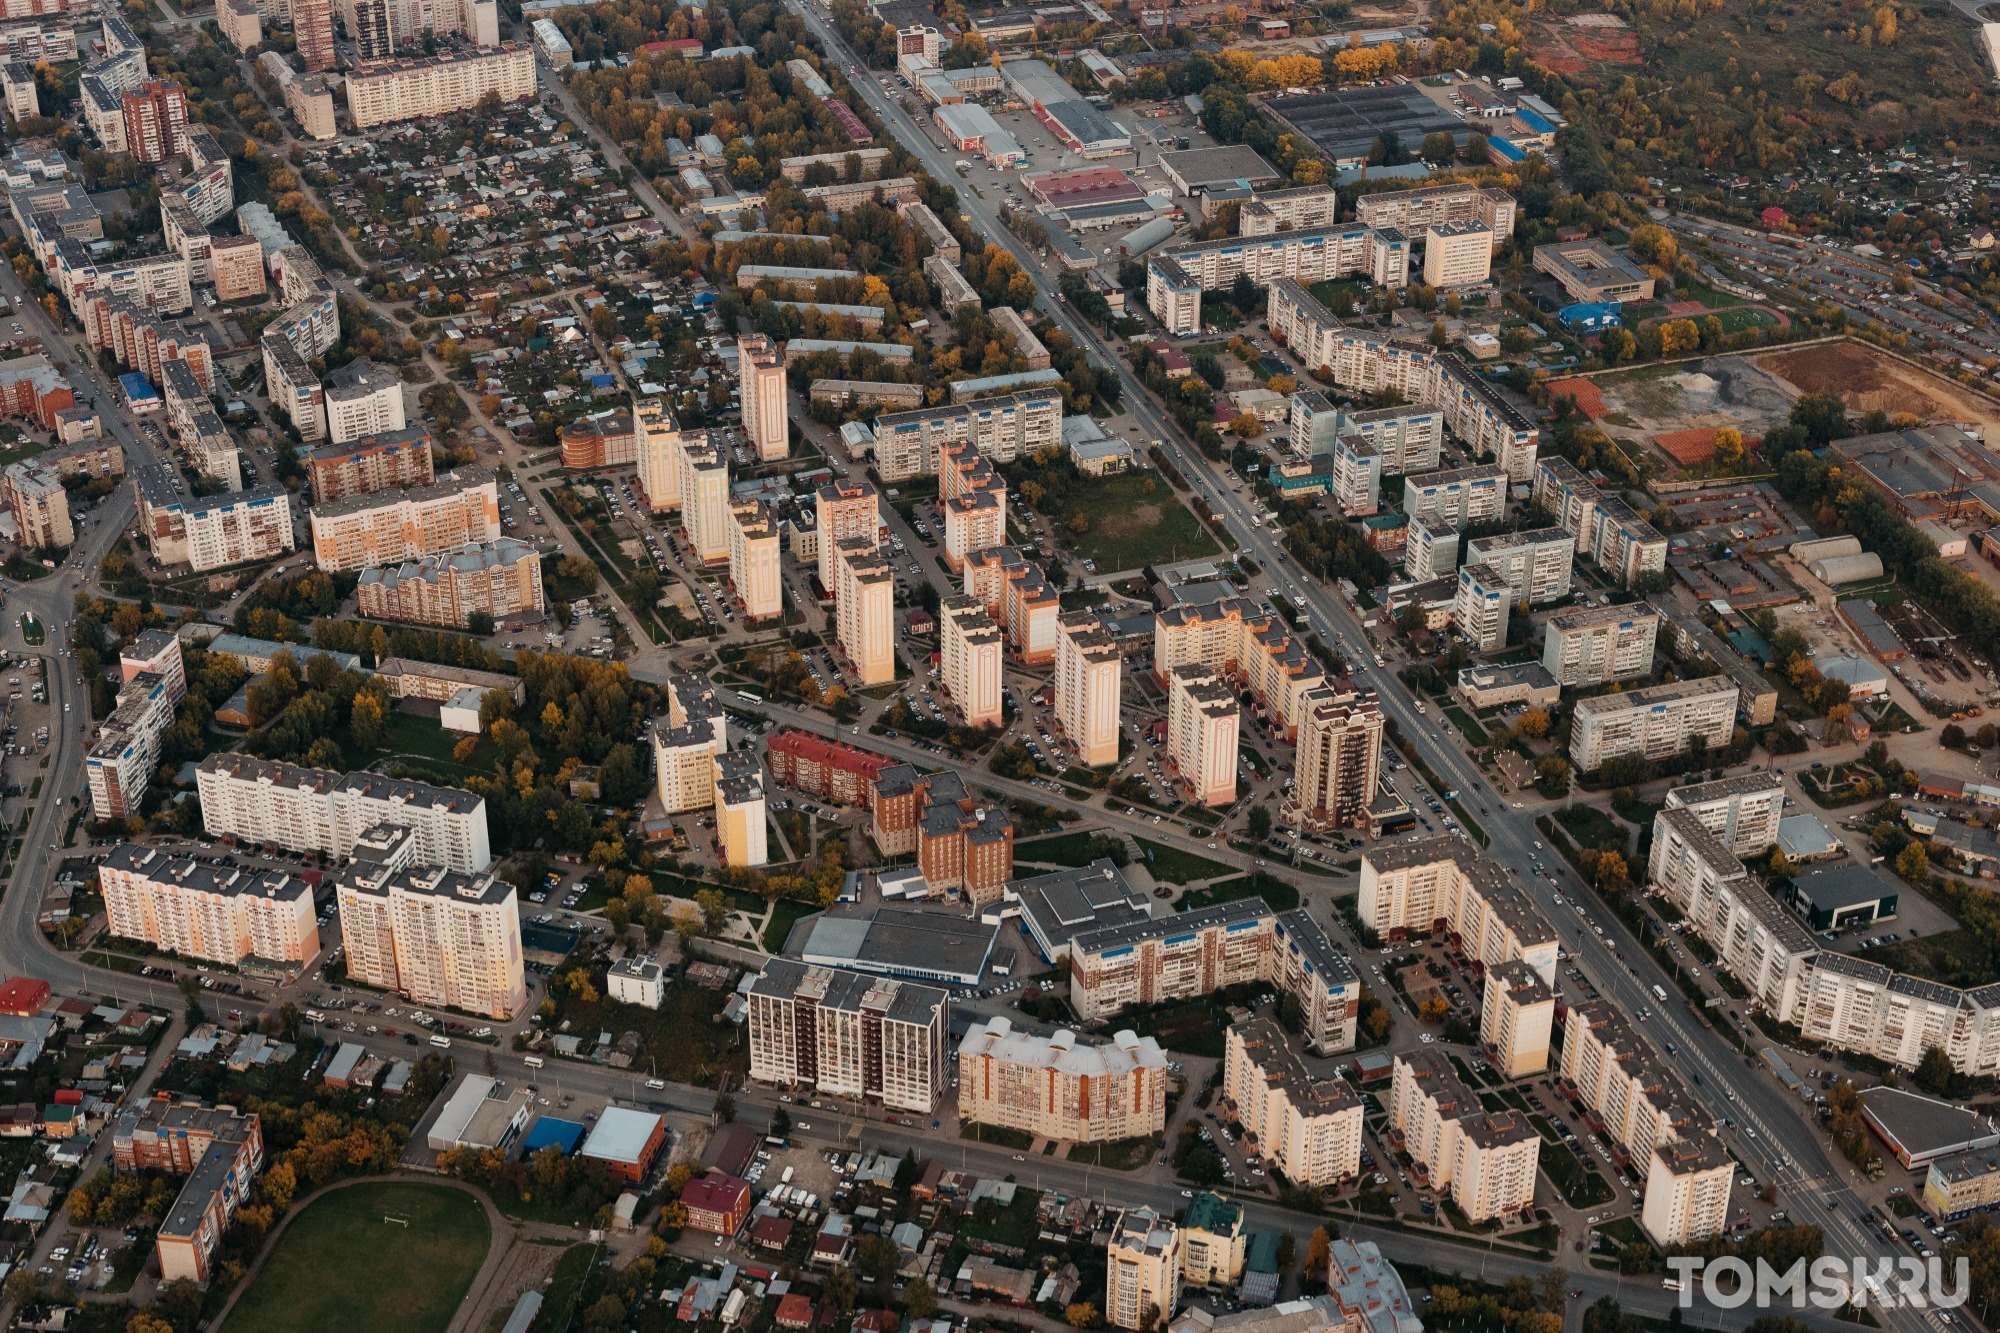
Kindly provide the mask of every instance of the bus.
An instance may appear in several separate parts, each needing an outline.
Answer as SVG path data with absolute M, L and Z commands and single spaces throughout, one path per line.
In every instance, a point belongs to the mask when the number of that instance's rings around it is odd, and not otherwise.
M 539 1069 L 544 1067 L 545 1061 L 543 1057 L 536 1055 L 529 1055 L 524 1058 L 523 1062 L 526 1067 L 533 1069 Z
M 736 692 L 739 698 L 747 702 L 761 704 L 765 701 L 760 694 L 746 690 L 738 690 Z
M 1656 984 L 1652 986 L 1652 990 L 1659 1002 L 1663 1004 L 1667 1002 L 1668 995 L 1665 989 L 1662 985 Z

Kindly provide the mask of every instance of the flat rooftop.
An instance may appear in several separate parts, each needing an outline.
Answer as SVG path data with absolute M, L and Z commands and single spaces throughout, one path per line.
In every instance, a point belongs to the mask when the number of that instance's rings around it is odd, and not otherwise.
M 803 962 L 969 985 L 977 984 L 996 941 L 999 927 L 958 915 L 881 907 L 868 917 L 820 917 L 811 924 L 798 955 Z
M 1915 1166 L 1943 1156 L 2000 1145 L 2000 1135 L 1988 1120 L 1969 1109 L 1904 1090 L 1879 1087 L 1861 1093 L 1863 1113 L 1873 1129 L 1907 1165 Z

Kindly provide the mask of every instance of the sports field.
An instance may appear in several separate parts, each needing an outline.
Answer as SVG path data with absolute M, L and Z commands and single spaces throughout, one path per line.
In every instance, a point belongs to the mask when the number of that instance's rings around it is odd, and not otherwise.
M 481 1203 L 462 1190 L 418 1183 L 382 1182 L 341 1188 L 314 1201 L 292 1222 L 227 1319 L 227 1333 L 316 1333 L 329 1329 L 392 1329 L 400 1333 L 444 1333 L 487 1255 L 492 1238 Z

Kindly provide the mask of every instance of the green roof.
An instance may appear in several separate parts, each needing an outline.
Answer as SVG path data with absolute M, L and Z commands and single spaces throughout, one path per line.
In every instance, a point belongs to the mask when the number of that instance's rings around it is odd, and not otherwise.
M 1232 1234 L 1241 1229 L 1243 1214 L 1241 1206 L 1212 1191 L 1198 1193 L 1185 1212 L 1183 1226 L 1219 1234 Z
M 1278 1259 L 1281 1240 L 1279 1233 L 1271 1232 L 1259 1232 L 1249 1234 L 1246 1252 L 1246 1271 L 1254 1273 L 1278 1274 L 1279 1269 Z

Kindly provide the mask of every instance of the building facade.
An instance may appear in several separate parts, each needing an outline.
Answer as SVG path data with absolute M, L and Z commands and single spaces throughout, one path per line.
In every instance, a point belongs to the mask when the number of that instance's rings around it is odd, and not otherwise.
M 945 1086 L 949 1001 L 946 991 L 909 982 L 772 959 L 747 993 L 751 1079 L 778 1087 L 807 1089 L 818 1094 L 878 1101 L 887 1109 L 931 1115 Z
M 1013 1129 L 1046 1138 L 1082 1143 L 1111 1142 L 1161 1133 L 1165 1122 L 1166 1056 L 1154 1039 L 1119 1030 L 1105 1045 L 1083 1044 L 1075 1034 L 1061 1029 L 1048 1038 L 1013 1031 L 1008 1019 L 997 1017 L 972 1025 L 958 1051 L 959 1114 L 963 1121 Z

